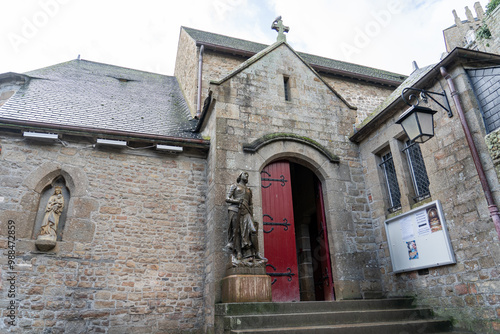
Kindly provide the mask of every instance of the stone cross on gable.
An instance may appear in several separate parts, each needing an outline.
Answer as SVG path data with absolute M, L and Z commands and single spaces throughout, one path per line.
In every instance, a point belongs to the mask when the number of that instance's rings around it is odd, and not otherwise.
M 277 31 L 278 33 L 277 41 L 282 42 L 280 41 L 286 42 L 286 37 L 284 33 L 288 33 L 289 31 L 289 27 L 285 26 L 282 21 L 281 16 L 278 16 L 273 22 L 271 28 Z

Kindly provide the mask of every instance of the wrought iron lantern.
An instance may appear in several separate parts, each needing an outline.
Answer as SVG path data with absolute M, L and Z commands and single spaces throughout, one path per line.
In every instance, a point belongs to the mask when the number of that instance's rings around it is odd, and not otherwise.
M 402 90 L 402 100 L 410 106 L 410 108 L 404 112 L 396 122 L 396 124 L 400 124 L 403 128 L 411 142 L 422 143 L 426 142 L 434 136 L 434 129 L 433 116 L 437 111 L 418 105 L 421 100 L 427 103 L 427 98 L 429 97 L 440 106 L 448 112 L 448 116 L 453 117 L 445 91 L 441 93 L 432 92 L 411 87 L 408 87 Z M 419 91 L 420 93 L 420 100 L 414 94 L 409 95 L 409 100 L 406 99 L 404 95 L 408 90 Z M 432 96 L 427 94 L 441 95 L 442 96 L 447 107 L 444 106 L 433 98 Z M 412 104 L 408 101 L 414 98 L 416 99 L 416 104 Z
M 417 105 L 414 105 L 404 112 L 396 122 L 396 124 L 401 124 L 409 139 L 413 142 L 419 143 L 423 143 L 430 139 L 434 136 L 434 131 L 433 116 L 437 111 L 431 109 L 426 107 L 422 107 Z

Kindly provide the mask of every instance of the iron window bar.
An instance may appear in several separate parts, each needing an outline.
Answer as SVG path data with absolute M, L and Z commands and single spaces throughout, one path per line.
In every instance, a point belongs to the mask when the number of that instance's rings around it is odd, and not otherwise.
M 397 211 L 401 209 L 401 202 L 400 197 L 401 197 L 396 173 L 393 160 L 391 152 L 381 157 L 383 161 L 379 165 L 384 171 L 391 206 L 388 210 L 391 213 Z
M 430 197 L 430 192 L 429 187 L 430 183 L 423 158 L 420 148 L 418 144 L 409 140 L 405 142 L 405 146 L 402 150 L 406 155 L 410 170 L 410 172 L 416 195 L 413 199 L 416 203 Z

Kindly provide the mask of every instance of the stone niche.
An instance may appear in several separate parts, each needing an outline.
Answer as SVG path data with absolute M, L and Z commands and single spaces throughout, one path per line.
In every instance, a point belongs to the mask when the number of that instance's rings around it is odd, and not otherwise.
M 58 176 L 51 184 L 44 188 L 40 194 L 40 198 L 34 226 L 32 237 L 35 241 L 36 248 L 41 251 L 50 251 L 55 247 L 58 241 L 62 241 L 64 228 L 65 226 L 70 199 L 70 192 L 63 176 Z

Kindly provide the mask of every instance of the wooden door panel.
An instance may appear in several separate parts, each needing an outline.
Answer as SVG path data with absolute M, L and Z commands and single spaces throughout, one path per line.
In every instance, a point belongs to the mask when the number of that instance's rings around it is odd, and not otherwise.
M 316 238 L 317 244 L 317 248 L 313 252 L 313 257 L 315 257 L 319 265 L 319 270 L 318 275 L 314 275 L 320 280 L 315 284 L 316 288 L 316 300 L 334 300 L 334 285 L 331 270 L 331 260 L 329 251 L 328 238 L 323 199 L 321 182 L 317 181 L 316 186 L 316 206 L 317 228 L 318 233 Z
M 272 297 L 273 301 L 300 301 L 299 283 L 296 248 L 291 180 L 290 179 L 290 165 L 286 160 L 269 164 L 261 173 L 262 206 L 263 212 L 264 247 L 265 256 L 268 260 L 267 269 L 267 273 L 272 277 Z

